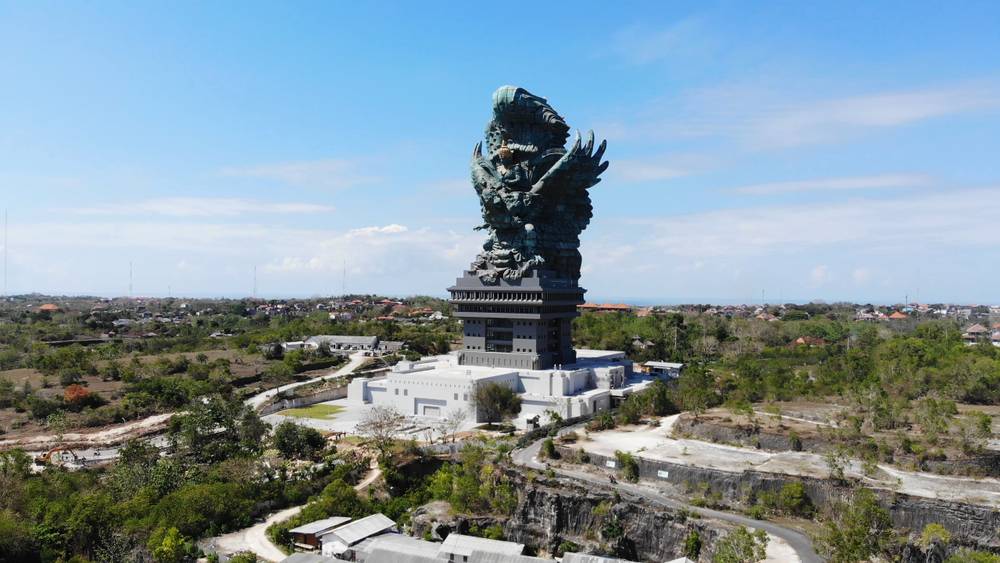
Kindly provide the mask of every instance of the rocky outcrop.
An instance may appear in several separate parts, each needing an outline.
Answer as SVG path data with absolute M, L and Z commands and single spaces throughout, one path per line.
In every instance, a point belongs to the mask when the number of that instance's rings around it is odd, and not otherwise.
M 640 478 L 652 481 L 667 482 L 675 486 L 695 488 L 714 494 L 726 505 L 736 505 L 765 491 L 778 492 L 788 482 L 800 482 L 812 504 L 822 511 L 834 510 L 837 504 L 850 498 L 858 485 L 853 483 L 748 470 L 739 473 L 651 460 L 636 456 Z M 1000 538 L 996 535 L 1000 526 L 1000 512 L 990 507 L 908 495 L 882 489 L 873 489 L 889 512 L 896 529 L 919 534 L 927 524 L 936 523 L 942 525 L 952 534 L 952 545 L 1000 551 Z M 591 453 L 587 455 L 590 463 L 603 467 L 614 459 Z M 574 450 L 561 446 L 557 448 L 564 458 L 570 458 L 575 454 Z
M 585 488 L 570 480 L 555 478 L 529 478 L 513 471 L 508 476 L 515 480 L 519 491 L 517 507 L 509 517 L 456 515 L 438 501 L 416 509 L 412 518 L 412 531 L 414 536 L 441 540 L 452 532 L 482 531 L 493 525 L 502 526 L 504 539 L 525 544 L 532 552 L 554 554 L 565 541 L 578 545 L 580 551 L 615 556 L 637 561 L 668 561 L 685 555 L 685 542 L 692 533 L 696 533 L 702 545 L 701 559 L 709 561 L 714 542 L 731 528 L 728 523 L 706 518 L 691 519 L 684 512 L 637 502 L 601 491 Z

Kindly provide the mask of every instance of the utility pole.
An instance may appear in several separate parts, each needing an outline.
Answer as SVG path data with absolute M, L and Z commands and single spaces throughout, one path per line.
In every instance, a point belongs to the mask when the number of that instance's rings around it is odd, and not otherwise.
M 257 268 L 255 264 L 253 267 L 253 283 L 252 298 L 256 300 L 257 294 Z
M 128 298 L 131 299 L 133 295 L 133 263 L 130 259 L 129 264 L 129 275 L 128 294 Z
M 346 257 L 343 261 L 342 280 L 342 296 L 347 296 L 346 289 Z
M 7 283 L 8 279 L 7 270 L 8 263 L 7 259 L 8 255 L 8 213 L 6 208 L 4 211 L 4 238 L 3 245 L 4 249 L 3 262 L 3 297 L 6 298 L 8 294 L 8 287 Z

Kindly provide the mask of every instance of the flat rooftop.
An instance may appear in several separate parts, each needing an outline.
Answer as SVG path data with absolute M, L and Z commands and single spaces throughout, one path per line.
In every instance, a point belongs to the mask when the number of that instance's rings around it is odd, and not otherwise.
M 588 361 L 588 362 L 597 360 L 612 361 L 620 359 L 625 359 L 625 353 L 622 351 L 604 350 L 584 349 L 576 349 L 577 361 Z

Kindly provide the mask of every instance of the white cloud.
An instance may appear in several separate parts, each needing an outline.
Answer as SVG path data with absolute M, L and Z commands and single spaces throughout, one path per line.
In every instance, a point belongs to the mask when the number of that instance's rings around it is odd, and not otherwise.
M 109 204 L 73 209 L 72 212 L 84 215 L 122 215 L 126 216 L 155 215 L 174 217 L 223 217 L 257 213 L 292 214 L 329 213 L 335 209 L 331 206 L 307 203 L 274 203 L 256 200 L 233 198 L 172 197 L 151 199 L 137 202 Z
M 813 285 L 815 286 L 824 284 L 831 280 L 831 275 L 829 269 L 826 265 L 816 265 L 810 272 L 809 278 Z
M 977 247 L 995 244 L 972 225 L 991 224 L 1000 213 L 1000 187 L 958 191 L 937 191 L 901 199 L 870 199 L 823 205 L 784 205 L 737 209 L 728 209 L 653 219 L 643 222 L 649 234 L 643 240 L 651 248 L 639 249 L 652 255 L 663 253 L 674 256 L 700 258 L 711 256 L 745 256 L 838 246 L 844 251 L 869 252 L 936 248 L 952 246 Z
M 644 64 L 676 57 L 702 56 L 713 51 L 715 47 L 715 43 L 701 19 L 694 17 L 682 19 L 662 29 L 652 29 L 646 26 L 636 25 L 619 30 L 612 39 L 611 50 L 632 64 Z
M 772 147 L 786 147 L 830 141 L 854 134 L 863 130 L 896 127 L 930 119 L 1000 106 L 1000 91 L 995 85 L 968 85 L 949 88 L 916 90 L 828 99 L 786 106 L 752 117 L 745 132 L 745 140 L 755 146 Z
M 614 176 L 629 182 L 639 182 L 663 180 L 686 176 L 689 172 L 680 168 L 667 164 L 660 164 L 652 162 L 645 162 L 633 160 L 615 161 Z
M 391 224 L 350 229 L 294 228 L 257 224 L 213 224 L 201 222 L 111 221 L 76 223 L 35 223 L 12 226 L 11 239 L 19 241 L 16 256 L 31 259 L 19 271 L 39 276 L 47 265 L 55 268 L 32 288 L 70 293 L 87 291 L 123 293 L 125 285 L 107 277 L 107 272 L 120 269 L 133 259 L 137 273 L 136 294 L 163 292 L 170 283 L 175 294 L 191 293 L 193 287 L 204 294 L 249 294 L 252 267 L 258 265 L 259 294 L 266 295 L 279 291 L 292 294 L 339 293 L 344 265 L 348 271 L 348 290 L 362 291 L 442 293 L 450 281 L 473 259 L 483 239 L 481 234 Z
M 654 99 L 647 104 L 630 110 L 627 115 L 606 120 L 601 131 L 615 138 L 632 140 L 713 139 L 732 142 L 751 150 L 771 150 L 847 140 L 869 132 L 905 126 L 937 118 L 997 110 L 1000 106 L 1000 84 L 988 81 L 958 83 L 947 86 L 825 97 L 806 92 L 799 92 L 752 84 L 726 84 L 711 88 L 696 89 Z M 786 82 L 794 78 L 782 77 L 781 81 Z
M 297 161 L 242 167 L 230 167 L 222 170 L 222 174 L 226 176 L 256 178 L 276 181 L 290 185 L 311 188 L 336 189 L 374 182 L 380 179 L 379 175 L 366 173 L 360 170 L 364 166 L 373 166 L 372 162 L 366 160 L 332 159 Z
M 913 174 L 883 174 L 885 175 L 828 178 L 759 184 L 738 187 L 727 190 L 733 193 L 748 195 L 772 195 L 799 192 L 818 191 L 836 191 L 918 187 L 928 185 L 931 179 L 926 176 Z
M 852 274 L 852 278 L 856 284 L 861 285 L 867 284 L 871 279 L 872 273 L 868 268 L 860 267 L 853 270 Z

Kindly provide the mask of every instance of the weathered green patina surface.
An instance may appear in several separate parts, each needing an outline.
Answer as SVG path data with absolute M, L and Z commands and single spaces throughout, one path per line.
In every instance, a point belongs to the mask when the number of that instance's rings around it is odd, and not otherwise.
M 471 268 L 484 283 L 495 283 L 500 279 L 517 280 L 534 270 L 546 270 L 560 279 L 578 280 L 580 273 L 579 237 L 593 215 L 588 189 L 600 181 L 599 177 L 609 164 L 601 161 L 607 143 L 603 142 L 594 151 L 594 133 L 590 130 L 584 143 L 578 132 L 571 148 L 565 149 L 569 128 L 564 120 L 548 103 L 546 99 L 514 86 L 502 86 L 493 95 L 493 117 L 486 129 L 486 155 L 482 150 L 482 142 L 476 144 L 472 160 L 472 182 L 480 198 L 484 224 L 477 228 L 488 231 L 488 238 Z

